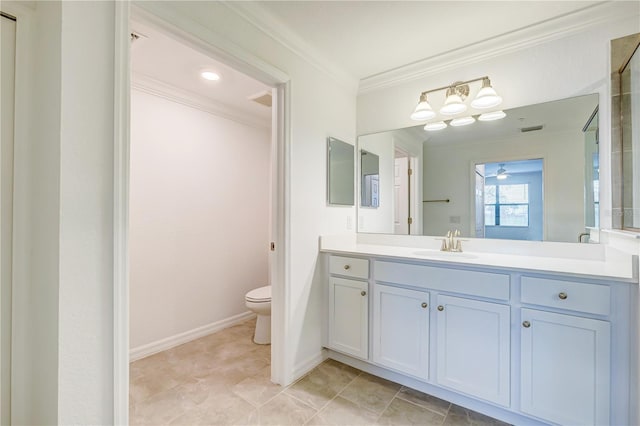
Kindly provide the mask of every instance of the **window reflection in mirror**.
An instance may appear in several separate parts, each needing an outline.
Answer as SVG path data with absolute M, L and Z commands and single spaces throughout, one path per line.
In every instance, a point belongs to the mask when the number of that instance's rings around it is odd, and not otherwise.
M 484 183 L 481 190 L 476 165 L 492 163 L 500 164 L 518 160 L 541 159 L 544 165 L 542 180 L 542 228 L 530 239 L 578 243 L 578 236 L 589 226 L 598 226 L 598 169 L 597 118 L 598 94 L 593 94 L 506 110 L 506 119 L 489 122 L 479 122 L 463 127 L 448 127 L 437 132 L 426 132 L 421 125 L 361 136 L 358 140 L 358 148 L 377 153 L 379 157 L 381 198 L 379 206 L 375 211 L 362 208 L 358 211 L 358 232 L 394 233 L 394 215 L 399 203 L 407 203 L 404 199 L 397 201 L 393 193 L 394 154 L 400 145 L 409 147 L 419 158 L 418 171 L 414 173 L 418 197 L 415 212 L 411 213 L 414 228 L 422 235 L 443 236 L 450 229 L 460 229 L 464 237 L 480 237 L 484 236 L 484 204 L 475 201 L 484 191 Z M 533 216 L 532 205 L 529 204 L 528 220 L 530 224 Z M 522 206 L 512 208 L 524 215 Z M 495 206 L 504 211 L 508 206 Z M 522 216 L 514 227 L 522 223 Z M 476 218 L 482 218 L 482 223 L 478 224 Z M 494 238 L 511 238 L 503 235 Z M 528 197 L 533 194 L 529 188 Z
M 328 159 L 327 172 L 327 197 L 329 205 L 354 205 L 354 176 L 355 172 L 354 151 L 354 146 L 334 138 L 329 137 L 327 140 L 327 155 Z
M 360 150 L 361 190 L 361 207 L 367 207 L 378 208 L 380 203 L 379 168 L 379 156 L 365 150 Z

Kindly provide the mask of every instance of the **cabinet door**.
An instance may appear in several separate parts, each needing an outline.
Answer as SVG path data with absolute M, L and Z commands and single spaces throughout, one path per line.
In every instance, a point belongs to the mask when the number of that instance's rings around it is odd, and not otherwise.
M 363 359 L 368 359 L 368 298 L 367 294 L 368 286 L 367 282 L 330 277 L 329 317 L 329 348 Z
M 604 425 L 609 423 L 610 359 L 610 326 L 609 322 L 522 308 L 521 355 L 521 411 L 555 423 L 577 425 Z
M 373 299 L 373 361 L 379 364 L 413 376 L 426 381 L 428 377 L 429 321 L 429 293 L 398 288 L 385 285 L 375 284 Z
M 443 295 L 437 295 L 437 306 L 437 384 L 504 406 L 510 406 L 510 307 L 506 305 Z

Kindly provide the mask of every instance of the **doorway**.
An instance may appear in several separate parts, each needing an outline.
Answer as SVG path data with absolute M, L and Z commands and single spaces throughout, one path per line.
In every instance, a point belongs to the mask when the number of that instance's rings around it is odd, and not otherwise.
M 412 156 L 409 152 L 396 147 L 394 151 L 394 234 L 407 235 L 420 235 L 420 220 L 418 210 L 418 202 L 416 176 L 418 176 L 417 170 L 418 164 L 417 158 Z
M 128 422 L 129 338 L 129 299 L 128 264 L 129 248 L 128 244 L 129 224 L 129 140 L 130 134 L 129 101 L 131 87 L 129 72 L 131 42 L 130 38 L 129 19 L 156 27 L 166 35 L 220 61 L 225 63 L 273 88 L 273 113 L 271 131 L 271 166 L 268 191 L 272 197 L 268 215 L 271 229 L 269 259 L 269 275 L 272 286 L 272 313 L 271 380 L 276 383 L 285 383 L 290 380 L 292 373 L 288 368 L 286 345 L 287 330 L 285 326 L 286 299 L 284 295 L 287 287 L 286 258 L 288 227 L 288 201 L 287 194 L 289 166 L 288 158 L 289 148 L 288 115 L 289 77 L 271 66 L 236 46 L 217 47 L 218 38 L 212 33 L 200 31 L 197 36 L 191 33 L 189 27 L 176 27 L 148 11 L 122 4 L 116 4 L 116 25 L 119 36 L 116 45 L 117 68 L 116 77 L 116 116 L 115 172 L 114 271 L 115 280 L 114 301 L 114 316 L 115 340 L 114 344 L 115 400 L 115 423 L 124 423 Z

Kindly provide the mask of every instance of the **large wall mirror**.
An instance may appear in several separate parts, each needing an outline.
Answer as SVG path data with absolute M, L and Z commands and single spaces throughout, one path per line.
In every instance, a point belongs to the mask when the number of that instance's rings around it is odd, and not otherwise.
M 327 140 L 327 200 L 329 205 L 339 205 L 354 206 L 354 177 L 355 173 L 354 146 L 330 136 Z
M 358 151 L 376 154 L 378 158 L 379 203 L 376 209 L 360 207 L 358 211 L 358 232 L 443 236 L 449 229 L 459 229 L 463 236 L 508 239 L 578 242 L 588 227 L 598 228 L 599 207 L 598 94 L 594 94 L 506 110 L 505 119 L 428 132 L 423 129 L 424 125 L 359 136 Z M 359 206 L 364 206 L 362 182 L 358 182 Z M 359 167 L 364 168 L 361 157 Z

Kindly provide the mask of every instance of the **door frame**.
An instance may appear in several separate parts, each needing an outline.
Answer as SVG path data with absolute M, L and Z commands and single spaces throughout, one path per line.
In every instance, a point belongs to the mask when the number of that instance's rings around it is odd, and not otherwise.
M 152 25 L 171 37 L 224 63 L 274 88 L 274 104 L 272 116 L 272 180 L 271 237 L 277 249 L 270 254 L 270 275 L 272 287 L 272 313 L 271 378 L 275 383 L 286 384 L 291 381 L 291 354 L 286 349 L 290 327 L 288 322 L 289 294 L 288 250 L 290 243 L 290 80 L 288 75 L 196 22 L 180 17 L 164 3 L 142 3 L 133 6 L 127 1 L 115 3 L 115 20 L 114 143 L 114 226 L 113 239 L 114 315 L 113 319 L 114 335 L 114 424 L 128 424 L 129 387 L 129 216 L 130 88 L 130 21 L 132 17 L 137 21 Z

